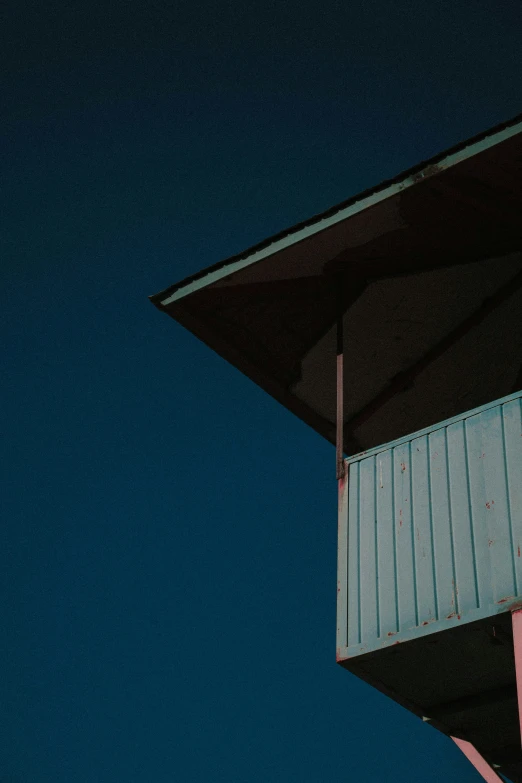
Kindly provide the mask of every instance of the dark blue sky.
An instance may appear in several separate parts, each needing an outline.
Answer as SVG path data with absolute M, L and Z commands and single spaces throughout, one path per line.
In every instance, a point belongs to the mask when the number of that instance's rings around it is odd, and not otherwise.
M 236 2 L 23 2 L 3 6 L 1 23 L 2 187 L 1 267 L 3 489 L 0 498 L 3 532 L 1 578 L 0 783 L 186 783 L 314 783 L 325 781 L 471 783 L 479 777 L 448 740 L 335 665 L 336 495 L 333 449 L 231 367 L 151 306 L 146 295 L 254 243 L 521 111 L 521 5 L 519 0 L 475 0 L 242 3 Z

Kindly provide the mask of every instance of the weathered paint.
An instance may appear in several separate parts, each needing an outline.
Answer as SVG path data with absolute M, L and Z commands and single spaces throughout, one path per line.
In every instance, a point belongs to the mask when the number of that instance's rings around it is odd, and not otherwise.
M 471 743 L 464 740 L 453 737 L 452 738 L 455 743 L 477 770 L 486 782 L 487 783 L 503 783 L 502 779 L 486 761 Z
M 441 630 L 455 623 L 466 623 L 512 609 L 522 601 L 522 561 L 518 555 L 522 542 L 522 391 L 394 442 L 346 460 L 348 480 L 343 489 L 339 513 L 338 649 L 344 658 Z

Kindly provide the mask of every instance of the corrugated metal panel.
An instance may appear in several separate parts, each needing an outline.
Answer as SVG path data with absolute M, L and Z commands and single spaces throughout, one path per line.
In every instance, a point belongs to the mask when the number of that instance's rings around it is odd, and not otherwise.
M 442 630 L 450 624 L 468 622 L 506 610 L 522 597 L 522 391 L 511 396 L 395 442 L 347 460 L 348 480 L 341 488 L 339 521 L 338 654 L 347 658 L 426 633 Z

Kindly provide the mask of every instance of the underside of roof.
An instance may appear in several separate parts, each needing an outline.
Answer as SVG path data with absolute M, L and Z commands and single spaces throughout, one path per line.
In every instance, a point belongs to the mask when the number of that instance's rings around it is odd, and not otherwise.
M 319 216 L 151 297 L 153 303 L 196 335 L 331 442 L 335 442 L 336 402 L 336 324 L 342 315 L 344 338 L 344 449 L 351 454 L 384 443 L 518 390 L 522 385 L 522 120 L 521 116 Z

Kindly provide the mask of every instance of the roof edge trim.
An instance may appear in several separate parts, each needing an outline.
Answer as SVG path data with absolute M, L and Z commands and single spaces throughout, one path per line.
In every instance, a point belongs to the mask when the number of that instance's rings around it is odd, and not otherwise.
M 189 278 L 150 297 L 151 301 L 159 307 L 164 307 L 251 265 L 279 252 L 289 246 L 300 242 L 441 172 L 522 132 L 522 114 L 507 122 L 454 147 L 411 169 L 391 180 L 387 180 L 371 190 L 363 193 L 304 222 L 290 228 L 239 254 L 212 266 Z

